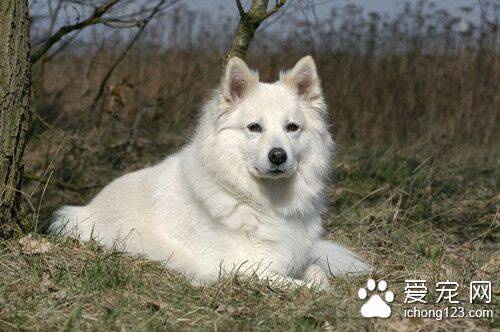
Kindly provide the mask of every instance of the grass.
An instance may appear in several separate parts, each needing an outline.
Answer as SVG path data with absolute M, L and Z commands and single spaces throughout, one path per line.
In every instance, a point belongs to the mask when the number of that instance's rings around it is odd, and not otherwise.
M 334 294 L 312 292 L 305 289 L 281 290 L 259 282 L 234 277 L 203 288 L 194 288 L 182 277 L 164 268 L 161 264 L 104 250 L 94 243 L 63 241 L 43 235 L 43 225 L 61 204 L 86 204 L 102 186 L 118 176 L 154 163 L 180 147 L 187 140 L 202 101 L 219 82 L 221 52 L 231 38 L 234 24 L 228 17 L 199 15 L 180 8 L 150 26 L 142 39 L 115 70 L 95 111 L 91 106 L 105 74 L 129 40 L 119 33 L 92 33 L 92 42 L 77 38 L 34 66 L 34 115 L 25 156 L 27 176 L 24 187 L 25 209 L 35 225 L 33 237 L 0 242 L 0 330 L 123 330 L 206 329 L 221 330 L 312 330 L 316 329 L 355 330 L 486 330 L 500 327 L 497 319 L 403 319 L 404 279 L 419 278 L 428 280 L 430 303 L 419 308 L 444 308 L 436 303 L 435 281 L 459 281 L 461 306 L 495 309 L 495 299 L 490 306 L 468 305 L 468 285 L 471 280 L 491 280 L 497 296 L 499 272 L 498 235 L 500 199 L 499 106 L 498 5 L 466 34 L 458 31 L 460 19 L 421 0 L 405 6 L 396 16 L 362 12 L 354 5 L 331 9 L 330 15 L 320 22 L 310 7 L 287 18 L 289 28 L 258 32 L 247 59 L 265 81 L 276 80 L 278 71 L 290 67 L 304 54 L 313 53 L 322 79 L 323 90 L 334 120 L 338 149 L 334 179 L 329 194 L 329 210 L 325 216 L 326 236 L 358 251 L 376 267 L 373 278 L 387 280 L 396 297 L 390 320 L 361 319 L 357 290 L 366 284 L 366 277 L 332 279 Z M 32 37 L 46 34 L 37 21 L 33 19 Z
M 374 278 L 387 280 L 396 297 L 391 318 L 386 320 L 368 320 L 360 317 L 359 310 L 362 303 L 357 297 L 357 290 L 366 283 L 366 277 L 340 277 L 330 279 L 335 289 L 333 294 L 315 292 L 305 289 L 283 290 L 252 279 L 230 278 L 209 287 L 194 288 L 184 278 L 164 268 L 161 264 L 103 249 L 96 244 L 54 239 L 43 235 L 35 235 L 28 240 L 43 247 L 38 253 L 18 239 L 0 243 L 0 330 L 50 330 L 55 329 L 132 330 L 196 329 L 225 330 L 329 330 L 399 330 L 460 329 L 487 330 L 499 327 L 498 318 L 472 319 L 403 319 L 404 279 L 420 278 L 428 281 L 430 303 L 419 308 L 444 308 L 444 304 L 436 304 L 435 282 L 448 280 L 457 281 L 461 285 L 459 297 L 463 307 L 495 309 L 495 298 L 490 305 L 468 304 L 468 285 L 471 280 L 491 280 L 494 286 L 494 296 L 498 294 L 499 263 L 498 246 L 500 168 L 495 155 L 463 148 L 452 151 L 430 151 L 419 147 L 405 152 L 395 148 L 352 147 L 339 149 L 334 183 L 330 191 L 330 207 L 325 219 L 328 237 L 355 249 L 376 267 Z

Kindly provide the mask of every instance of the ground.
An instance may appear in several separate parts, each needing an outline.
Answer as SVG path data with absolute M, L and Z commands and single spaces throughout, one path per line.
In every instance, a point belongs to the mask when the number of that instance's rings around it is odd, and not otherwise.
M 408 330 L 451 329 L 487 330 L 500 327 L 498 318 L 403 319 L 405 279 L 426 279 L 429 287 L 428 304 L 416 305 L 420 309 L 445 308 L 447 304 L 436 304 L 435 282 L 451 280 L 460 283 L 459 299 L 467 312 L 470 308 L 495 310 L 495 297 L 498 293 L 499 263 L 498 247 L 500 163 L 493 153 L 465 147 L 433 148 L 416 146 L 412 148 L 339 146 L 335 165 L 336 171 L 329 195 L 329 210 L 325 216 L 326 236 L 357 251 L 375 266 L 375 272 L 369 276 L 332 278 L 333 294 L 305 289 L 280 289 L 253 279 L 245 280 L 237 277 L 223 280 L 210 287 L 193 287 L 182 277 L 164 268 L 161 264 L 105 250 L 96 244 L 56 239 L 47 235 L 37 234 L 0 243 L 0 330 L 96 329 L 101 330 L 219 329 L 298 330 L 369 330 L 373 329 Z M 358 288 L 366 286 L 367 277 L 386 280 L 395 297 L 390 319 L 365 319 L 360 316 L 360 308 L 363 303 L 358 297 Z M 493 300 L 491 304 L 469 304 L 469 283 L 472 279 L 493 281 Z
M 84 205 L 106 184 L 118 176 L 152 164 L 180 148 L 192 134 L 201 105 L 220 81 L 222 52 L 234 32 L 229 17 L 204 15 L 180 7 L 153 24 L 117 67 L 113 67 L 131 40 L 116 30 L 70 36 L 33 67 L 32 117 L 25 154 L 24 215 L 34 226 L 30 235 L 0 242 L 0 330 L 162 330 L 166 329 L 261 330 L 488 330 L 500 328 L 498 318 L 404 319 L 405 279 L 426 279 L 429 287 L 428 304 L 416 305 L 420 309 L 445 309 L 447 304 L 436 304 L 436 281 L 457 281 L 460 286 L 459 300 L 465 308 L 495 310 L 496 298 L 489 304 L 469 304 L 469 281 L 491 280 L 494 296 L 498 294 L 499 268 L 498 239 L 500 199 L 500 59 L 498 52 L 498 11 L 489 1 L 448 13 L 427 0 L 410 2 L 392 15 L 372 13 L 356 6 L 334 7 L 324 19 L 317 19 L 312 1 L 304 1 L 305 8 L 284 28 L 260 30 L 245 60 L 258 71 L 262 81 L 271 82 L 308 52 L 314 55 L 331 115 L 332 132 L 338 145 L 325 222 L 326 236 L 357 251 L 376 268 L 371 276 L 332 278 L 333 294 L 302 289 L 284 290 L 252 280 L 225 279 L 210 287 L 196 288 L 158 263 L 105 250 L 95 244 L 56 239 L 43 232 L 54 210 L 64 204 Z M 359 288 L 367 286 L 367 279 L 386 280 L 395 298 L 390 319 L 367 319 L 360 316 Z M 72 1 L 69 10 L 60 10 L 60 20 L 75 20 L 88 9 L 87 1 Z M 468 34 L 457 28 L 467 11 L 482 14 Z M 33 46 L 47 33 L 39 16 L 31 20 Z

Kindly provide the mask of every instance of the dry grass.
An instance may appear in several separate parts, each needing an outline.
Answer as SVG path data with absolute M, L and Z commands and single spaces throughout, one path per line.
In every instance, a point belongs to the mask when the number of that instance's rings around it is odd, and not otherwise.
M 15 240 L 1 244 L 0 260 L 0 327 L 7 329 L 60 329 L 65 328 L 109 330 L 132 329 L 223 329 L 302 330 L 334 328 L 340 330 L 378 329 L 403 330 L 456 329 L 487 330 L 498 325 L 498 319 L 447 319 L 440 321 L 425 319 L 403 319 L 404 279 L 423 278 L 429 282 L 429 304 L 419 308 L 444 308 L 444 304 L 431 304 L 435 297 L 433 282 L 449 280 L 457 281 L 461 284 L 460 299 L 464 307 L 495 309 L 494 305 L 468 305 L 468 285 L 471 280 L 491 280 L 495 285 L 494 292 L 498 294 L 499 263 L 498 258 L 498 235 L 500 199 L 498 195 L 498 161 L 474 159 L 467 155 L 444 161 L 440 153 L 429 155 L 408 151 L 413 157 L 407 158 L 393 150 L 350 148 L 341 150 L 337 164 L 336 184 L 331 188 L 331 205 L 326 218 L 327 236 L 358 250 L 377 268 L 373 277 L 386 279 L 396 295 L 392 317 L 387 320 L 369 320 L 360 318 L 357 291 L 366 281 L 365 277 L 331 279 L 335 289 L 333 294 L 317 293 L 306 290 L 280 290 L 252 280 L 225 279 L 210 287 L 194 288 L 183 278 L 165 269 L 159 264 L 104 250 L 94 244 L 79 244 L 73 241 L 56 241 L 47 237 L 34 237 L 40 240 L 49 239 L 48 247 L 38 255 Z
M 364 16 L 349 7 L 321 23 L 306 17 L 297 20 L 295 29 L 285 34 L 260 33 L 248 60 L 266 80 L 276 79 L 278 70 L 293 64 L 304 53 L 314 53 L 335 124 L 333 131 L 338 143 L 335 180 L 330 191 L 330 206 L 325 218 L 327 236 L 360 251 L 376 268 L 375 278 L 384 278 L 397 296 L 391 320 L 368 320 L 359 318 L 360 301 L 355 297 L 366 278 L 334 278 L 335 294 L 322 294 L 301 290 L 279 290 L 251 280 L 230 279 L 205 288 L 192 288 L 184 278 L 167 271 L 159 264 L 102 250 L 97 245 L 58 241 L 40 234 L 34 238 L 49 240 L 47 253 L 33 254 L 15 240 L 0 243 L 0 329 L 100 329 L 218 329 L 307 330 L 311 329 L 484 330 L 498 327 L 498 319 L 402 320 L 404 278 L 425 278 L 430 283 L 452 279 L 462 285 L 460 297 L 466 308 L 469 280 L 492 280 L 498 296 L 499 261 L 498 252 L 500 101 L 500 63 L 498 44 L 498 25 L 484 24 L 469 34 L 456 34 L 457 20 L 443 14 L 409 8 L 393 21 L 374 16 Z M 177 30 L 169 30 L 170 47 L 161 46 L 163 30 L 158 27 L 121 63 L 94 110 L 90 108 L 101 80 L 124 42 L 117 39 L 103 40 L 103 48 L 83 44 L 77 52 L 64 52 L 35 68 L 35 115 L 26 157 L 29 179 L 24 187 L 28 217 L 35 221 L 34 231 L 43 231 L 54 209 L 62 204 L 85 204 L 104 185 L 117 176 L 155 162 L 179 148 L 191 134 L 199 106 L 219 80 L 221 50 L 227 37 L 228 26 L 203 26 L 196 35 L 196 18 L 177 20 Z

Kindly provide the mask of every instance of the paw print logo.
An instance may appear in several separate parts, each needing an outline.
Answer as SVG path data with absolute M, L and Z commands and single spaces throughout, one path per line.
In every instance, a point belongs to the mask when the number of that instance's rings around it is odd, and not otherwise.
M 385 292 L 384 296 L 384 300 L 377 294 L 371 295 L 361 308 L 361 315 L 366 318 L 374 318 L 372 317 L 386 318 L 390 317 L 391 313 L 391 307 L 386 303 L 390 303 L 394 301 L 394 294 L 391 290 L 386 292 L 387 288 L 387 283 L 385 280 L 381 280 L 377 283 L 372 279 L 368 279 L 366 288 L 360 288 L 358 292 L 358 296 L 361 300 L 365 300 L 368 296 L 368 291 L 373 292 L 377 288 L 379 292 Z

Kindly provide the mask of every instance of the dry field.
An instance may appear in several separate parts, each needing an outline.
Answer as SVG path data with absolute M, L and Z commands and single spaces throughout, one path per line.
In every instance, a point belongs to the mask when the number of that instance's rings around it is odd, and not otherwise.
M 226 40 L 223 27 L 204 27 L 197 35 L 194 21 L 179 20 L 177 32 L 170 29 L 170 47 L 160 46 L 165 37 L 160 26 L 153 26 L 113 73 L 101 96 L 96 98 L 99 85 L 127 39 L 103 39 L 102 47 L 83 43 L 72 52 L 71 47 L 36 65 L 34 74 L 35 94 L 34 117 L 26 154 L 25 215 L 35 224 L 32 237 L 0 242 L 0 330 L 30 330 L 75 329 L 112 330 L 214 329 L 303 330 L 488 330 L 499 328 L 499 318 L 403 319 L 404 279 L 425 279 L 431 285 L 439 281 L 457 281 L 461 286 L 459 297 L 465 309 L 496 309 L 500 268 L 498 245 L 500 200 L 500 54 L 498 24 L 484 22 L 471 32 L 458 34 L 453 17 L 414 6 L 394 20 L 356 12 L 351 8 L 337 11 L 328 22 L 300 19 L 288 34 L 277 36 L 271 31 L 259 33 L 247 60 L 268 81 L 276 79 L 280 69 L 289 67 L 304 53 L 314 54 L 332 115 L 332 132 L 338 144 L 328 212 L 325 216 L 326 236 L 357 250 L 376 267 L 374 279 L 385 279 L 396 296 L 390 320 L 371 320 L 360 318 L 357 292 L 366 282 L 366 278 L 331 278 L 336 292 L 328 294 L 305 290 L 280 290 L 252 279 L 229 278 L 209 287 L 193 288 L 185 279 L 156 263 L 105 250 L 94 244 L 65 241 L 43 234 L 53 210 L 62 204 L 85 204 L 101 187 L 119 175 L 156 163 L 182 146 L 191 135 L 199 107 L 219 80 L 221 48 Z M 468 285 L 471 280 L 492 280 L 494 301 L 488 305 L 468 304 Z M 436 299 L 435 287 L 430 287 L 429 299 Z M 424 308 L 445 308 L 432 302 Z

